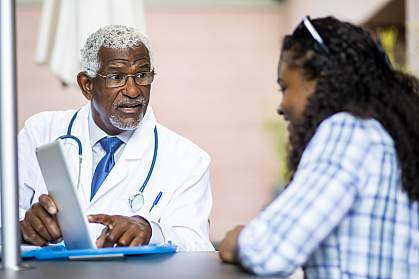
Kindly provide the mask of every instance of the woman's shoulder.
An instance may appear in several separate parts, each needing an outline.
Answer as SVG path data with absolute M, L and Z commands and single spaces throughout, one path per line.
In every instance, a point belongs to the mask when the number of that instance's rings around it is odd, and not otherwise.
M 378 120 L 372 117 L 370 118 L 362 118 L 348 112 L 339 112 L 329 117 L 322 121 L 316 133 L 329 133 L 332 135 L 336 135 L 343 139 L 349 137 L 353 139 L 363 139 L 363 140 L 371 143 L 389 145 L 394 146 L 393 140 L 388 132 Z

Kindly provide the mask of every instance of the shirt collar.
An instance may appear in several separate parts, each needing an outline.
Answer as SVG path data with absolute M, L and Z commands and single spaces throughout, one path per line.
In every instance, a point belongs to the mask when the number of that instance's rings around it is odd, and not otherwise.
M 100 140 L 105 137 L 110 136 L 98 126 L 97 125 L 93 119 L 91 111 L 91 109 L 88 116 L 89 137 L 90 139 L 91 148 L 92 147 Z M 117 137 L 124 143 L 126 144 L 134 132 L 136 130 L 129 130 L 121 133 L 116 136 Z

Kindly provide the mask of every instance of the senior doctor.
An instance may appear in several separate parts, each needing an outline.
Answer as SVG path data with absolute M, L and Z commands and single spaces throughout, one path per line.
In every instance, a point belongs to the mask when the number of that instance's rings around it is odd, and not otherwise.
M 208 219 L 212 204 L 209 177 L 209 155 L 193 143 L 159 124 L 150 106 L 148 106 L 151 86 L 155 74 L 151 58 L 149 44 L 144 36 L 133 29 L 118 25 L 109 25 L 90 35 L 82 51 L 82 70 L 76 79 L 83 94 L 89 102 L 78 110 L 44 112 L 31 116 L 18 136 L 20 179 L 20 222 L 23 242 L 41 246 L 62 241 L 62 235 L 56 218 L 57 208 L 53 200 L 48 194 L 35 154 L 36 147 L 53 141 L 59 137 L 65 138 L 66 155 L 75 177 L 79 177 L 76 190 L 85 215 L 88 215 L 90 233 L 98 247 L 123 246 L 133 246 L 151 243 L 161 243 L 170 241 L 182 251 L 214 250 L 208 238 Z M 77 158 L 80 151 L 82 159 L 81 166 Z M 82 150 L 78 151 L 77 138 Z

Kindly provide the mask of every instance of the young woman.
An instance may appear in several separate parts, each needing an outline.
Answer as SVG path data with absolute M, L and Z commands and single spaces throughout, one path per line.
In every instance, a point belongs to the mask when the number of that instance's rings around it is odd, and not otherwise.
M 278 82 L 284 97 L 277 111 L 289 122 L 288 128 L 290 135 L 289 165 L 293 175 L 288 187 L 257 217 L 244 227 L 240 226 L 229 232 L 220 246 L 220 256 L 226 262 L 239 263 L 247 269 L 261 275 L 272 274 L 288 277 L 297 267 L 302 266 L 307 278 L 416 278 L 419 271 L 419 85 L 417 80 L 393 69 L 382 48 L 363 28 L 330 17 L 311 20 L 307 16 L 291 34 L 284 38 L 278 70 Z

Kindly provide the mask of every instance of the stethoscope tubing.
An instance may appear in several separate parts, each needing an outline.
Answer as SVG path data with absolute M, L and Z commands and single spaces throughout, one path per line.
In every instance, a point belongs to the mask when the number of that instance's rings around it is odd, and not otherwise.
M 79 138 L 73 135 L 72 134 L 72 128 L 77 116 L 78 112 L 77 110 L 72 117 L 68 125 L 67 132 L 66 134 L 59 137 L 57 138 L 60 139 L 69 139 L 74 140 L 77 144 L 78 148 L 79 162 L 79 172 L 77 185 L 77 189 L 79 188 L 80 184 L 80 177 L 82 158 L 82 144 Z M 154 130 L 154 149 L 152 161 L 151 165 L 146 178 L 139 190 L 139 192 L 141 195 L 144 191 L 152 175 L 155 165 L 157 159 L 158 151 L 158 135 L 157 128 L 155 125 Z M 132 195 L 133 197 L 139 193 Z M 131 209 L 133 209 L 132 207 L 131 205 Z

